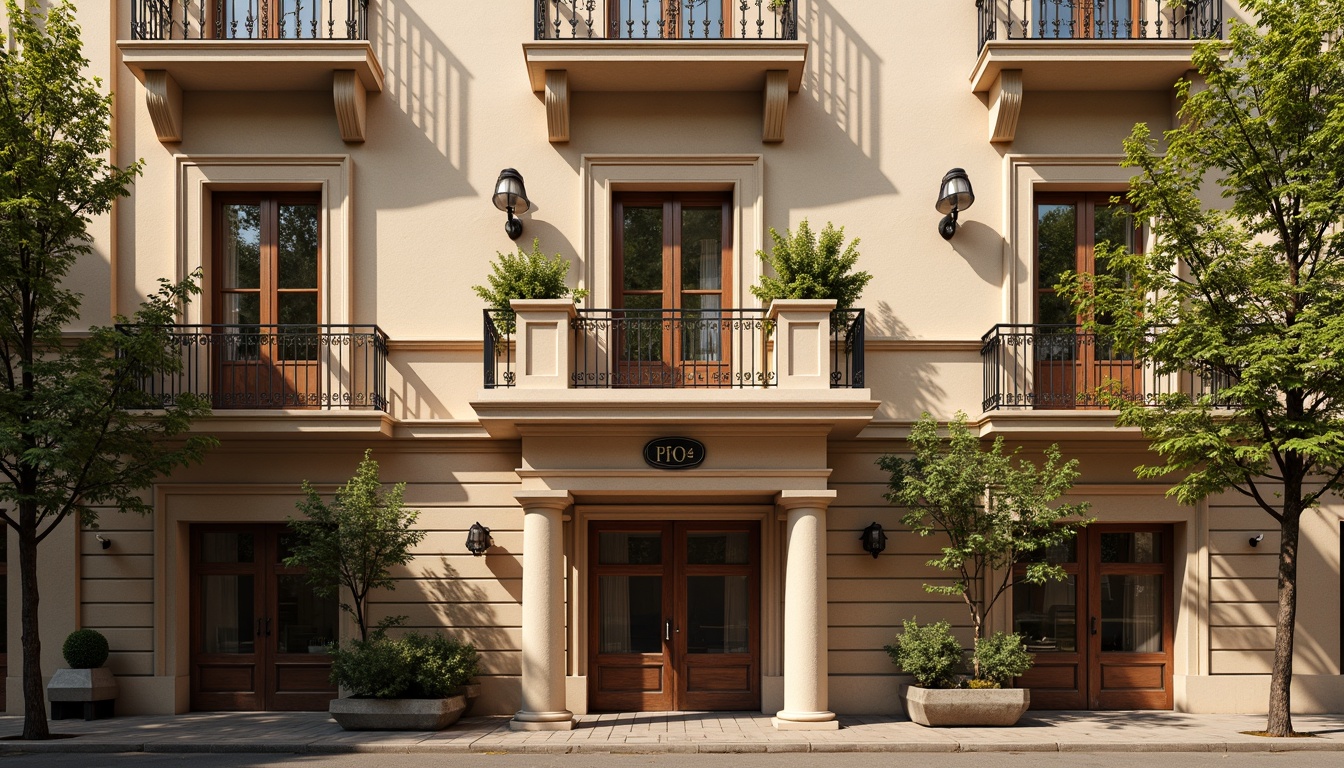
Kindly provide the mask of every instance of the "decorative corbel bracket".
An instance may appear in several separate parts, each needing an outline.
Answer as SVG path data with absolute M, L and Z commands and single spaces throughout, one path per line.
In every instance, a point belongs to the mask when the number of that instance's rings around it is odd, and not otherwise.
M 1000 72 L 989 92 L 989 135 L 991 142 L 1010 142 L 1014 140 L 1020 115 L 1023 96 L 1023 87 L 1022 70 L 1006 69 Z
M 549 142 L 562 143 L 570 141 L 570 94 L 567 70 L 546 70 L 545 75 L 545 101 Z
M 182 90 L 169 72 L 165 70 L 145 70 L 144 83 L 146 94 L 146 105 L 158 139 L 162 142 L 180 142 L 182 138 Z
M 341 136 L 344 141 L 354 143 L 366 141 L 367 94 L 365 85 L 354 70 L 338 70 L 333 73 L 333 95 L 336 117 Z
M 784 70 L 767 70 L 763 95 L 763 123 L 762 142 L 767 143 L 778 143 L 784 140 L 785 119 L 789 97 L 788 71 Z

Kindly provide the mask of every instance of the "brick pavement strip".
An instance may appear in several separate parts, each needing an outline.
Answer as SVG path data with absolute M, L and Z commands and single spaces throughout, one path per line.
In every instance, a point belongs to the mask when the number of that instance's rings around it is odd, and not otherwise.
M 1195 715 L 1165 712 L 1033 712 L 1014 728 L 925 729 L 902 718 L 873 715 L 841 717 L 841 730 L 776 732 L 767 716 L 756 713 L 628 713 L 581 716 L 575 731 L 513 732 L 504 717 L 468 719 L 442 732 L 345 732 L 324 713 L 194 713 L 176 716 L 135 716 L 96 721 L 59 721 L 52 723 L 53 732 L 75 737 L 42 742 L 0 741 L 0 753 L 229 752 L 302 753 L 427 753 L 506 752 L 560 754 L 577 753 L 920 752 L 1048 751 L 1053 752 L 1237 752 L 1344 751 L 1344 715 L 1299 715 L 1294 718 L 1298 729 L 1319 733 L 1317 738 L 1265 739 L 1241 733 L 1263 727 L 1263 715 Z M 17 732 L 22 725 L 19 717 L 0 716 L 0 735 Z

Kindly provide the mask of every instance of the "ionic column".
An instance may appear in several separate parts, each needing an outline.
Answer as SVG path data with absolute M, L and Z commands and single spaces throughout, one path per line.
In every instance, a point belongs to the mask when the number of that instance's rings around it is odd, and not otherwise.
M 774 728 L 781 730 L 812 730 L 837 729 L 839 725 L 834 713 L 828 710 L 826 510 L 836 496 L 836 491 L 782 491 L 777 498 L 777 503 L 787 513 L 787 528 L 784 621 L 784 708 L 773 717 Z
M 514 494 L 524 510 L 521 647 L 522 652 L 521 707 L 509 724 L 512 730 L 568 730 L 573 728 L 574 716 L 565 706 L 565 609 L 562 516 L 573 500 L 567 491 L 524 491 Z

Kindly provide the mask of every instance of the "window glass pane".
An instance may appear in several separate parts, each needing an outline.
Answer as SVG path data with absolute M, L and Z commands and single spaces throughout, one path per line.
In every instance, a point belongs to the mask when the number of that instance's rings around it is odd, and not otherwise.
M 253 630 L 254 608 L 254 577 L 250 575 L 203 575 L 201 585 L 200 613 L 201 619 L 201 649 L 204 653 L 249 654 L 255 651 Z
M 681 36 L 685 38 L 720 38 L 724 36 L 723 3 L 719 0 L 679 0 L 682 19 Z M 674 2 L 678 0 L 665 0 L 665 2 Z
M 687 617 L 686 624 L 688 653 L 749 653 L 749 610 L 748 577 L 744 575 L 724 576 L 691 576 L 687 578 Z
M 1101 533 L 1101 563 L 1162 563 L 1162 541 L 1160 532 L 1141 532 L 1139 533 Z
M 281 289 L 307 288 L 317 289 L 318 243 L 318 210 L 316 205 L 300 205 L 284 204 L 279 206 L 279 220 L 277 244 L 278 259 L 278 284 Z
M 255 539 L 253 534 L 238 532 L 204 532 L 201 537 L 201 551 L 202 561 L 206 563 L 254 563 Z
M 276 627 L 280 653 L 325 653 L 327 643 L 337 640 L 338 603 L 335 596 L 320 596 L 316 594 L 304 575 L 278 575 L 277 580 L 277 603 Z
M 1162 575 L 1102 575 L 1100 584 L 1101 598 L 1101 651 L 1153 653 L 1163 652 Z
M 623 286 L 625 290 L 663 290 L 663 209 L 661 205 L 648 207 L 625 206 L 623 218 L 624 235 L 623 240 Z
M 1049 38 L 1070 38 L 1078 36 L 1078 28 L 1074 13 L 1073 0 L 1035 0 L 1035 17 L 1031 36 Z
M 664 319 L 662 309 L 662 295 L 658 295 L 628 295 L 624 297 L 626 311 L 622 312 L 619 326 L 622 361 L 629 362 L 662 361 Z
M 1132 37 L 1133 18 L 1132 13 L 1131 0 L 1084 0 L 1080 3 L 1082 12 L 1088 15 L 1086 19 L 1091 37 L 1099 39 L 1122 39 Z
M 610 564 L 656 565 L 661 563 L 662 545 L 661 533 L 656 532 L 604 532 L 599 534 L 599 564 Z
M 681 287 L 686 290 L 722 290 L 721 252 L 722 218 L 722 206 L 701 208 L 683 207 L 681 226 L 681 257 Z
M 682 360 L 694 362 L 719 362 L 722 358 L 723 314 L 717 311 L 721 304 L 721 297 L 716 294 L 683 294 L 682 301 L 684 309 L 682 313 L 681 354 Z
M 260 287 L 260 205 L 224 205 L 222 209 L 223 223 L 222 251 L 221 256 L 223 267 L 223 288 L 250 288 L 255 289 Z
M 256 293 L 226 293 L 221 298 L 222 322 L 227 325 L 221 342 L 223 346 L 222 355 L 226 361 L 246 361 L 258 359 L 263 338 L 260 334 L 260 296 Z
M 662 602 L 662 578 L 658 576 L 603 576 L 598 579 L 600 653 L 662 653 L 664 621 Z
M 1078 651 L 1076 593 L 1076 576 L 1068 576 L 1064 581 L 1041 584 L 1018 582 L 1013 585 L 1014 630 L 1024 636 L 1028 651 L 1036 653 L 1062 652 L 1073 653 Z
M 287 293 L 278 295 L 279 320 L 282 326 L 278 335 L 279 347 L 276 352 L 277 358 L 281 360 L 316 360 L 319 338 L 316 324 L 318 313 L 316 293 Z
M 1132 215 L 1128 207 L 1123 205 L 1099 205 L 1094 208 L 1094 237 L 1097 244 L 1106 243 L 1123 246 L 1129 253 L 1134 251 L 1135 232 Z M 1106 274 L 1105 264 L 1098 259 L 1096 268 L 1097 274 Z
M 687 554 L 687 563 L 692 564 L 748 564 L 750 560 L 749 543 L 751 538 L 746 531 L 740 532 L 719 532 L 689 533 L 686 538 Z
M 1076 207 L 1071 204 L 1043 204 L 1037 206 L 1038 272 L 1038 288 L 1049 289 L 1058 283 L 1060 273 L 1077 269 L 1077 230 Z
M 222 296 L 223 304 L 223 315 L 222 322 L 233 325 L 243 325 L 254 326 L 260 323 L 260 297 L 258 293 L 227 293 Z

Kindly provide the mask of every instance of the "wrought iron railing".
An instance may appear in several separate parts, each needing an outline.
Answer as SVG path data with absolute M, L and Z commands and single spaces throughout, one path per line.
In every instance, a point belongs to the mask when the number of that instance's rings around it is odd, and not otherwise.
M 1223 1 L 1216 0 L 975 0 L 978 11 L 978 52 L 990 40 L 1036 39 L 1061 40 L 1092 39 L 1115 40 L 1150 39 L 1196 39 L 1221 37 L 1223 33 Z
M 761 309 L 581 309 L 572 321 L 572 388 L 768 388 L 778 384 L 772 322 Z M 864 388 L 864 309 L 852 309 L 833 312 L 831 327 L 830 377 L 831 388 Z M 515 320 L 512 312 L 484 309 L 484 387 L 503 388 L 515 386 Z
M 1157 405 L 1164 394 L 1182 393 L 1195 398 L 1217 394 L 1229 382 L 1225 376 L 1211 372 L 1161 373 L 1153 365 L 1126 352 L 1106 337 L 1069 325 L 998 324 L 982 337 L 983 387 L 983 410 L 1016 409 L 1064 410 L 1069 409 L 1106 409 L 1114 396 L 1146 405 Z
M 198 40 L 278 39 L 301 40 L 332 39 L 368 40 L 368 0 L 133 0 L 131 7 L 131 38 L 139 40 Z
M 797 40 L 797 0 L 690 0 L 534 0 L 534 37 L 539 40 L 548 39 L 701 40 L 712 39 Z
M 332 325 L 172 325 L 166 328 L 167 342 L 181 355 L 180 371 L 140 378 L 141 389 L 162 405 L 176 404 L 181 395 L 188 393 L 208 399 L 213 409 L 356 409 L 387 410 L 387 336 L 376 326 Z M 134 332 L 137 325 L 118 326 L 124 332 Z

